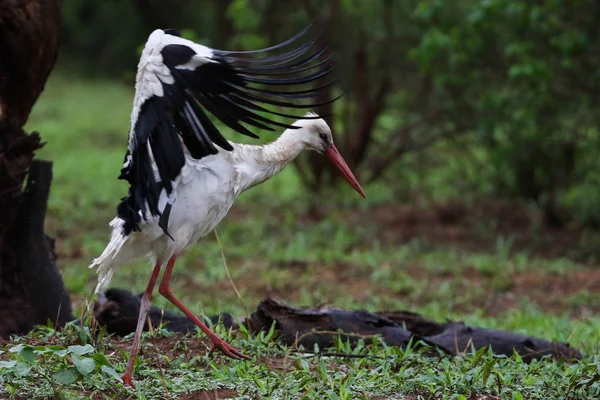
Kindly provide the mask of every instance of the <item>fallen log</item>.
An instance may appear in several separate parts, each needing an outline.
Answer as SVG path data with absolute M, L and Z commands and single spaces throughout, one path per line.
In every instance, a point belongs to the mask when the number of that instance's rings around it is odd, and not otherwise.
M 120 336 L 124 336 L 135 331 L 138 317 L 141 297 L 143 293 L 135 295 L 128 291 L 122 289 L 112 288 L 100 294 L 93 307 L 93 315 L 96 322 L 100 325 L 105 327 L 108 333 Z M 175 332 L 184 333 L 195 331 L 196 325 L 190 320 L 182 314 L 178 314 L 171 312 L 152 306 L 148 314 L 145 330 L 149 330 L 148 319 L 154 328 L 164 323 L 168 330 Z M 224 313 L 210 318 L 211 322 L 215 325 L 220 319 L 226 327 L 236 327 L 237 325 L 232 315 L 227 313 Z
M 581 359 L 581 352 L 567 344 L 509 332 L 465 325 L 461 322 L 451 321 L 440 323 L 429 320 L 418 314 L 406 311 L 373 313 L 363 310 L 349 311 L 337 308 L 319 307 L 293 308 L 278 299 L 268 297 L 259 303 L 255 312 L 241 322 L 252 332 L 268 331 L 274 323 L 279 332 L 278 339 L 288 346 L 301 346 L 311 350 L 315 344 L 321 349 L 332 347 L 339 336 L 354 345 L 362 338 L 366 343 L 377 334 L 387 345 L 405 348 L 410 343 L 426 345 L 449 355 L 459 355 L 472 349 L 477 350 L 487 346 L 497 355 L 511 356 L 516 352 L 527 362 L 547 356 L 557 359 Z M 141 294 L 137 295 L 122 289 L 108 289 L 94 305 L 94 317 L 99 324 L 106 327 L 107 332 L 123 336 L 135 330 Z M 153 306 L 150 312 L 150 321 L 153 326 L 163 324 L 167 330 L 183 333 L 196 331 L 195 325 L 186 317 L 178 313 L 168 312 Z M 213 323 L 221 320 L 225 327 L 236 328 L 238 324 L 230 314 L 224 313 L 210 318 Z M 148 323 L 144 329 L 149 329 Z

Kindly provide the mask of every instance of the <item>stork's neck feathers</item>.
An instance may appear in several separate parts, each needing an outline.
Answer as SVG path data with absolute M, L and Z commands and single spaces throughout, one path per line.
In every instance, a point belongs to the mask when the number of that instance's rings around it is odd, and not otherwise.
M 238 144 L 234 152 L 234 156 L 236 160 L 236 167 L 240 176 L 240 192 L 244 191 L 274 176 L 278 173 L 288 164 L 292 161 L 306 148 L 306 144 L 302 139 L 303 134 L 302 129 L 288 129 L 276 140 L 268 144 L 260 146 Z
M 306 143 L 302 140 L 303 136 L 302 130 L 288 129 L 276 140 L 263 146 L 256 146 L 262 149 L 261 150 L 265 163 L 281 165 L 281 169 L 296 158 L 306 147 Z

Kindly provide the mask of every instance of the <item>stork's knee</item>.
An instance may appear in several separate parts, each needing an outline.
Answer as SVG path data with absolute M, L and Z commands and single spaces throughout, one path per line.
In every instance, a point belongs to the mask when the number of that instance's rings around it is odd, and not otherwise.
M 172 291 L 169 285 L 160 285 L 159 288 L 159 293 L 164 296 L 168 298 L 171 294 L 172 296 Z

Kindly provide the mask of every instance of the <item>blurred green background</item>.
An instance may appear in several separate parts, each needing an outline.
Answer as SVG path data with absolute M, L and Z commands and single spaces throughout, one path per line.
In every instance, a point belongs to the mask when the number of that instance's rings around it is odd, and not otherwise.
M 547 223 L 560 228 L 573 221 L 580 227 L 598 228 L 600 221 L 599 165 L 597 161 L 600 83 L 599 4 L 593 1 L 544 1 L 480 0 L 440 1 L 392 0 L 370 1 L 346 0 L 318 1 L 237 0 L 206 1 L 198 0 L 141 0 L 98 2 L 86 0 L 69 0 L 64 3 L 63 39 L 58 72 L 68 70 L 78 79 L 101 76 L 133 87 L 137 57 L 148 34 L 155 28 L 177 27 L 204 45 L 226 49 L 253 49 L 273 45 L 295 34 L 315 17 L 322 24 L 336 54 L 337 71 L 346 94 L 333 109 L 336 136 L 352 168 L 356 168 L 363 182 L 384 184 L 391 194 L 385 200 L 412 201 L 416 196 L 436 200 L 455 199 L 465 201 L 488 196 L 539 206 L 543 211 Z M 327 181 L 328 169 L 303 167 L 302 179 L 312 191 Z M 127 126 L 122 122 L 114 133 L 124 139 Z
M 289 38 L 316 18 L 324 33 L 320 40 L 331 43 L 341 81 L 328 94 L 346 93 L 333 107 L 315 111 L 329 113 L 337 145 L 367 191 L 367 201 L 348 188 L 317 154 L 306 154 L 278 176 L 243 195 L 219 229 L 226 256 L 250 306 L 268 293 L 286 294 L 288 300 L 309 303 L 329 301 L 345 304 L 441 307 L 441 314 L 479 310 L 500 298 L 511 298 L 497 307 L 506 311 L 522 299 L 535 301 L 544 309 L 579 314 L 599 306 L 597 263 L 600 223 L 598 101 L 600 93 L 600 3 L 594 1 L 438 0 L 324 1 L 223 0 L 150 0 L 108 1 L 70 0 L 64 2 L 62 45 L 57 65 L 27 126 L 40 132 L 47 144 L 38 156 L 54 161 L 55 176 L 46 228 L 56 238 L 63 275 L 76 303 L 92 290 L 95 273 L 85 268 L 107 243 L 116 205 L 128 188 L 117 179 L 126 145 L 137 60 L 148 34 L 155 28 L 175 28 L 202 44 L 218 48 L 240 50 L 270 46 Z M 218 245 L 211 234 L 178 263 L 180 292 L 211 310 L 243 310 L 227 282 Z M 142 290 L 149 271 L 145 259 L 118 272 L 113 285 Z M 560 276 L 555 296 L 543 296 L 549 281 L 531 280 L 529 274 Z M 275 139 L 275 134 L 261 133 L 261 143 Z M 241 140 L 240 136 L 224 131 L 230 139 Z M 390 294 L 368 296 L 386 288 Z

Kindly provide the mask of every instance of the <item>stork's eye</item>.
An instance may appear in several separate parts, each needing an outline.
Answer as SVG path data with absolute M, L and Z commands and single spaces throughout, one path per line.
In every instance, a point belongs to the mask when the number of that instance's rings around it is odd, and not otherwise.
M 323 133 L 319 133 L 319 137 L 326 143 L 328 142 L 328 139 L 327 134 Z

